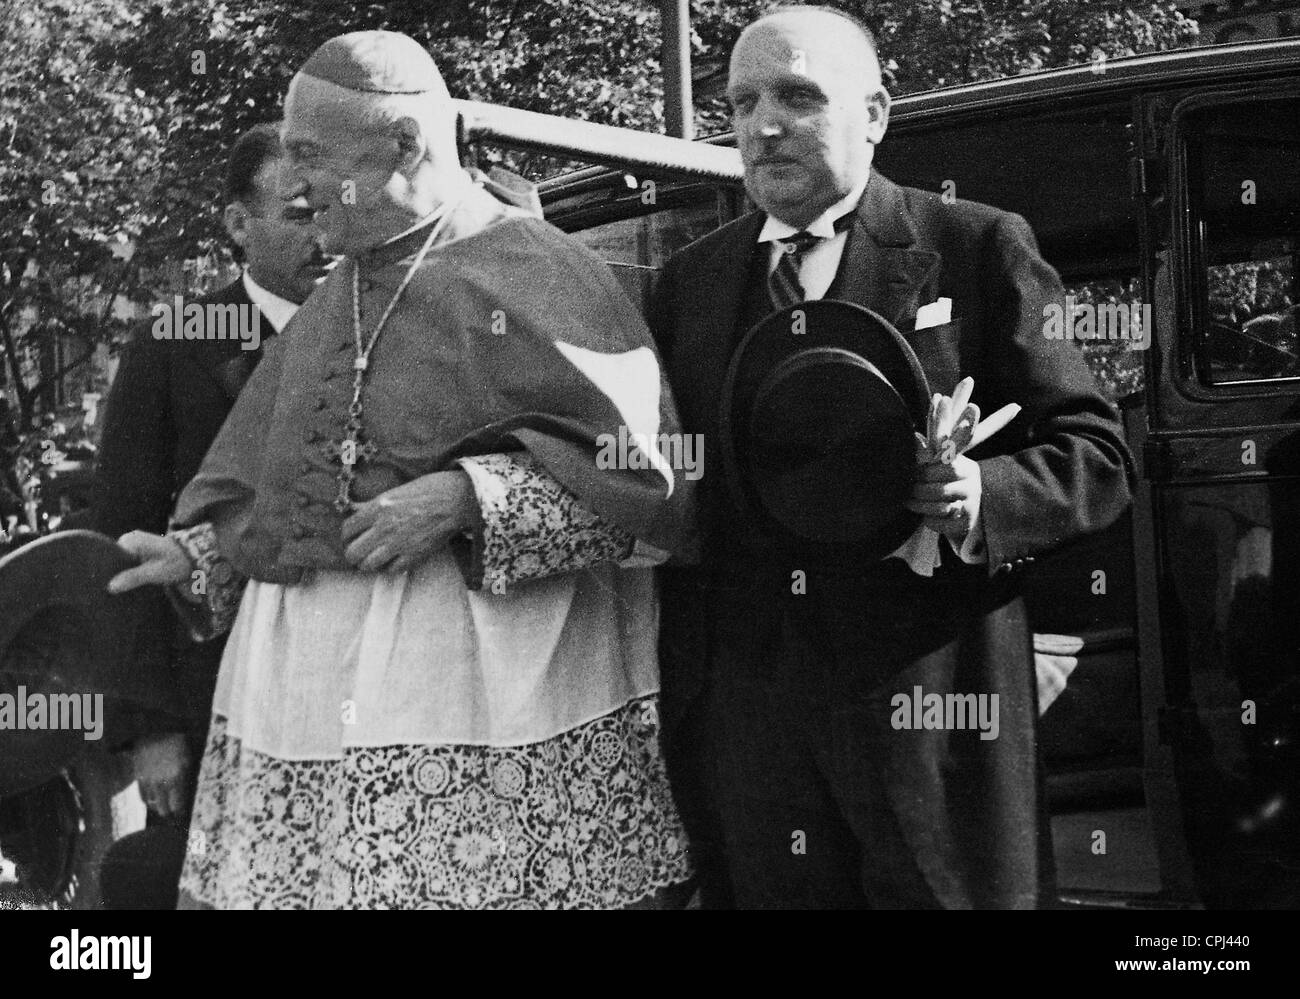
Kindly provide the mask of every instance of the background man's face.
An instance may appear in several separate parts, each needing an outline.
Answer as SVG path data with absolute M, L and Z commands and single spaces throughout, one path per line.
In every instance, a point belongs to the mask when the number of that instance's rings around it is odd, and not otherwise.
M 281 194 L 286 197 L 302 197 L 316 214 L 315 220 L 325 252 L 333 254 L 356 253 L 373 245 L 376 219 L 391 215 L 392 201 L 385 190 L 394 180 L 394 147 L 374 131 L 362 129 L 355 108 L 327 99 L 325 88 L 300 78 L 291 89 L 286 106 L 282 143 L 285 150 L 285 169 L 281 178 Z
M 775 18 L 757 24 L 742 36 L 731 57 L 728 91 L 748 192 L 762 209 L 790 224 L 803 227 L 852 190 L 868 173 L 874 144 L 883 136 L 889 98 L 871 97 L 880 86 L 878 70 L 873 71 L 850 27 L 827 15 Z
M 251 276 L 262 287 L 292 302 L 301 304 L 326 274 L 328 260 L 321 251 L 318 232 L 313 225 L 313 211 L 302 196 L 287 202 L 278 196 L 279 175 L 283 160 L 272 159 L 265 161 L 255 176 L 254 186 L 256 194 L 252 204 L 245 205 L 241 231 L 235 235 L 244 251 Z

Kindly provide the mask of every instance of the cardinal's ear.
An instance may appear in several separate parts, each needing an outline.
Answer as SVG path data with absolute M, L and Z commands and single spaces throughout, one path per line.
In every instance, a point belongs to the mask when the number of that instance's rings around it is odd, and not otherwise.
M 408 176 L 412 175 L 421 162 L 427 157 L 428 143 L 418 123 L 411 117 L 402 117 L 393 123 L 391 133 L 396 144 L 398 159 L 396 171 Z

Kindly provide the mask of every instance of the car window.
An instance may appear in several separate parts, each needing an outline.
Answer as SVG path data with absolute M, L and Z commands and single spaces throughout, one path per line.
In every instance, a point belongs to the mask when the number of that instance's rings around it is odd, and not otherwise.
M 898 182 L 952 198 L 972 199 L 1020 214 L 1030 222 L 1044 257 L 1063 274 L 1067 301 L 1073 301 L 1080 330 L 1091 319 L 1089 338 L 1077 341 L 1101 389 L 1115 403 L 1143 388 L 1142 348 L 1151 342 L 1127 339 L 1127 323 L 1122 336 L 1098 335 L 1098 317 L 1115 318 L 1121 306 L 1128 317 L 1135 305 L 1141 310 L 1138 234 L 1129 177 L 1131 107 L 1125 100 L 1118 100 L 1071 109 L 1027 109 L 1023 112 L 961 122 L 921 123 L 893 130 L 877 151 L 877 163 L 884 174 Z
M 1091 310 L 1094 321 L 1119 314 L 1130 323 L 1136 321 L 1147 326 L 1140 338 L 1132 328 L 1122 331 L 1131 335 L 1126 338 L 1117 331 L 1106 331 L 1112 335 L 1076 340 L 1099 386 L 1110 401 L 1116 403 L 1144 388 L 1143 345 L 1150 343 L 1150 310 L 1142 311 L 1140 282 L 1136 275 L 1064 280 L 1067 302 L 1074 302 L 1080 326 L 1087 319 L 1086 310 Z
M 1138 268 L 1138 229 L 1130 190 L 1128 126 L 1132 111 L 1125 100 L 1077 109 L 1027 109 L 965 121 L 925 121 L 891 129 L 877 150 L 873 164 L 895 182 L 952 198 L 980 202 L 1022 215 L 1032 227 L 1044 257 L 1061 272 L 1111 273 Z
M 653 284 L 654 276 L 667 258 L 687 244 L 717 228 L 719 221 L 716 199 L 709 198 L 684 206 L 667 209 L 650 214 L 616 220 L 580 230 L 574 234 L 605 260 L 633 299 L 644 307 Z
M 1300 235 L 1300 177 L 1295 166 L 1300 153 L 1300 101 L 1294 97 L 1214 106 L 1189 116 L 1186 141 L 1195 270 L 1198 280 L 1196 359 L 1203 382 L 1221 384 L 1300 377 L 1300 351 L 1296 335 L 1298 239 Z

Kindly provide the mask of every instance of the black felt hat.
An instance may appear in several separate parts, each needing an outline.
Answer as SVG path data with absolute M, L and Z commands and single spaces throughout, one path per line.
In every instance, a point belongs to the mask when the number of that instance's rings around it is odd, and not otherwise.
M 854 303 L 836 300 L 807 301 L 776 312 L 748 331 L 732 358 L 723 390 L 720 429 L 724 471 L 734 500 L 755 526 L 775 543 L 814 560 L 839 563 L 876 561 L 899 547 L 922 521 L 904 508 L 915 481 L 916 433 L 924 434 L 931 393 L 915 352 L 897 331 L 879 315 Z
M 0 796 L 19 792 L 49 780 L 87 747 L 86 729 L 27 728 L 27 713 L 20 724 L 14 715 L 39 699 L 48 706 L 55 695 L 104 695 L 101 705 L 107 711 L 110 698 L 142 696 L 162 680 L 159 663 L 135 660 L 137 634 L 148 595 L 140 590 L 114 596 L 104 590 L 110 578 L 137 563 L 106 536 L 78 529 L 40 539 L 0 559 L 0 697 L 11 698 L 9 724 L 0 725 Z

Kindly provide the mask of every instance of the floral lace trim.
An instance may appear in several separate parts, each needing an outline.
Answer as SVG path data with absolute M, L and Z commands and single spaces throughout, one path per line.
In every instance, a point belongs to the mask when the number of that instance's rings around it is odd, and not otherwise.
M 346 749 L 341 760 L 284 761 L 246 748 L 226 733 L 225 719 L 214 717 L 193 814 L 182 888 L 196 899 L 219 908 L 616 908 L 691 877 L 686 835 L 672 800 L 659 747 L 655 697 L 643 698 L 552 739 L 525 746 L 407 745 Z
M 236 571 L 230 562 L 223 557 L 218 549 L 216 536 L 212 523 L 204 522 L 192 527 L 175 529 L 168 533 L 188 555 L 195 570 L 189 581 L 167 589 L 169 597 L 195 641 L 206 641 L 229 631 L 237 614 L 247 579 Z
M 629 533 L 584 509 L 574 495 L 558 482 L 527 451 L 515 454 L 496 454 L 462 458 L 458 464 L 469 474 L 479 503 L 482 525 L 481 538 L 469 560 L 462 559 L 470 589 L 486 586 L 499 594 L 509 584 L 589 567 L 605 562 L 624 560 L 633 550 L 636 539 Z

